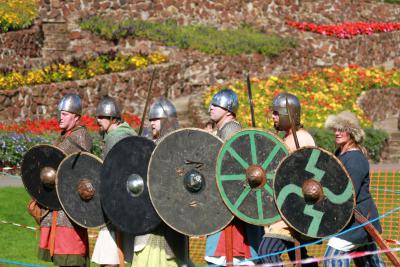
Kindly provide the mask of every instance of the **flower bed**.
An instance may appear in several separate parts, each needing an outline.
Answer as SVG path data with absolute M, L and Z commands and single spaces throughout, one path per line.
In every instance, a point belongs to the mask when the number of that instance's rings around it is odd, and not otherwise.
M 21 29 L 26 28 L 32 25 L 33 20 L 38 16 L 38 0 L 0 0 L 0 32 L 6 32 L 12 30 L 17 30 Z
M 149 65 L 163 63 L 167 61 L 167 57 L 158 53 L 154 53 L 147 55 L 129 55 L 125 56 L 111 52 L 94 58 L 88 58 L 84 60 L 75 60 L 69 64 L 59 63 L 55 63 L 40 69 L 20 71 L 12 71 L 4 74 L 0 74 L 0 90 L 12 89 L 23 86 L 30 85 L 45 84 L 55 82 L 60 82 L 70 80 L 81 80 L 90 78 L 99 75 L 114 72 L 118 72 L 143 68 Z
M 267 80 L 252 79 L 253 101 L 255 107 L 255 111 L 257 126 L 265 128 L 271 127 L 272 123 L 270 120 L 270 109 L 273 97 L 284 91 L 292 93 L 299 97 L 302 107 L 302 121 L 306 127 L 322 128 L 325 121 L 328 115 L 345 110 L 350 110 L 356 113 L 364 127 L 369 127 L 373 124 L 363 113 L 356 103 L 357 98 L 362 91 L 371 89 L 392 87 L 393 88 L 400 88 L 400 70 L 395 69 L 391 70 L 386 70 L 375 68 L 368 69 L 356 66 L 352 66 L 345 68 L 334 67 L 320 70 L 316 70 L 303 74 L 296 74 L 278 77 L 272 76 Z M 245 125 L 251 125 L 251 117 L 248 104 L 247 89 L 244 81 L 238 81 L 229 85 L 238 95 L 241 104 L 237 115 L 240 122 Z M 204 98 L 204 106 L 208 107 L 213 94 L 217 91 L 221 89 L 220 86 L 211 88 Z
M 323 35 L 332 36 L 343 39 L 348 39 L 358 35 L 370 35 L 374 33 L 378 33 L 396 31 L 400 30 L 400 23 L 370 23 L 362 22 L 346 23 L 335 25 L 319 25 L 312 23 L 291 21 L 286 24 L 292 27 L 304 31 L 308 31 L 321 34 Z
M 50 119 L 46 120 L 43 119 L 39 120 L 33 120 L 17 123 L 9 123 L 11 124 L 0 123 L 0 146 L 1 150 L 0 155 L 0 167 L 9 166 L 20 166 L 23 156 L 33 145 L 40 144 L 50 144 L 57 138 L 60 132 L 58 125 L 57 119 Z M 93 138 L 93 146 L 92 153 L 101 157 L 102 141 L 97 132 L 99 128 L 94 117 L 82 116 L 81 119 L 81 124 L 86 126 Z M 123 119 L 134 128 L 138 128 L 140 125 L 140 119 L 136 115 L 130 114 L 122 114 Z
M 38 135 L 47 134 L 58 133 L 60 132 L 57 119 L 50 119 L 28 120 L 23 122 L 15 123 L 0 123 L 0 132 L 5 132 L 28 133 Z M 99 129 L 95 117 L 83 116 L 81 118 L 81 124 L 87 127 L 88 130 L 92 132 L 97 132 Z M 138 128 L 140 125 L 140 119 L 138 116 L 131 114 L 122 114 L 123 120 L 124 120 L 134 128 Z
M 314 128 L 313 133 L 318 145 L 331 151 L 335 148 L 333 135 L 322 129 L 327 116 L 345 110 L 354 111 L 360 119 L 363 127 L 370 128 L 373 124 L 363 113 L 356 103 L 357 98 L 363 91 L 378 88 L 400 88 L 400 70 L 395 69 L 387 71 L 382 69 L 372 68 L 368 69 L 355 66 L 351 66 L 347 68 L 340 68 L 336 67 L 313 71 L 303 74 L 296 74 L 278 77 L 272 76 L 267 80 L 252 79 L 252 91 L 256 122 L 256 127 L 271 129 L 273 125 L 271 117 L 271 108 L 273 97 L 282 92 L 289 92 L 294 94 L 299 98 L 302 108 L 301 120 L 306 128 Z M 251 116 L 249 110 L 247 88 L 243 80 L 227 85 L 238 94 L 240 104 L 237 115 L 238 120 L 245 126 L 251 127 Z M 380 151 L 388 137 L 385 132 L 372 129 L 365 129 L 367 134 L 366 146 L 372 159 L 378 160 Z M 214 93 L 221 89 L 221 86 L 210 88 L 204 99 L 204 105 L 207 109 Z

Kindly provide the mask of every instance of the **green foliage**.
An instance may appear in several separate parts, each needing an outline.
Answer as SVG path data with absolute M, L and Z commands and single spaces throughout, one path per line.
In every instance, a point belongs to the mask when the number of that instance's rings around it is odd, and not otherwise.
M 268 56 L 276 56 L 283 51 L 295 45 L 293 40 L 284 39 L 272 34 L 265 34 L 257 31 L 249 26 L 245 25 L 237 29 L 233 29 L 219 30 L 215 27 L 200 25 L 180 26 L 174 21 L 168 20 L 163 23 L 128 19 L 117 21 L 111 18 L 95 16 L 82 21 L 80 25 L 82 29 L 90 31 L 115 42 L 123 38 L 130 36 L 137 38 L 144 38 L 160 42 L 167 46 L 175 46 L 184 49 L 191 48 L 208 54 L 219 55 L 234 55 L 258 53 Z
M 333 132 L 329 130 L 317 128 L 310 128 L 308 130 L 312 136 L 313 136 L 317 146 L 318 146 L 333 153 L 335 152 L 336 148 L 335 140 L 335 136 Z
M 389 136 L 385 131 L 376 129 L 368 128 L 364 129 L 366 136 L 363 146 L 367 149 L 370 158 L 374 161 L 379 161 L 381 152 Z M 335 136 L 333 132 L 326 129 L 312 128 L 308 130 L 313 136 L 317 145 L 318 146 L 327 150 L 333 153 L 335 152 L 336 148 L 335 140 Z
M 33 20 L 38 16 L 38 0 L 6 0 L 8 1 L 0 0 L 0 32 L 7 32 L 13 30 L 17 30 L 26 28 L 32 25 Z
M 400 4 L 400 0 L 383 0 L 383 2 L 395 4 Z
M 378 161 L 380 157 L 380 154 L 383 148 L 389 137 L 389 135 L 384 131 L 376 129 L 369 128 L 365 128 L 367 129 L 364 129 L 366 136 L 364 143 L 364 145 L 368 151 L 370 158 L 375 161 Z

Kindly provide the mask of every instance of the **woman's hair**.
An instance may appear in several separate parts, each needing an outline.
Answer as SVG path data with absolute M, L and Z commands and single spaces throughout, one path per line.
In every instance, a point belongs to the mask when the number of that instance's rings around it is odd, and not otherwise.
M 367 150 L 364 146 L 359 143 L 356 142 L 354 136 L 349 132 L 348 132 L 350 136 L 350 141 L 349 148 L 355 148 L 361 151 L 366 158 L 369 158 L 369 155 Z

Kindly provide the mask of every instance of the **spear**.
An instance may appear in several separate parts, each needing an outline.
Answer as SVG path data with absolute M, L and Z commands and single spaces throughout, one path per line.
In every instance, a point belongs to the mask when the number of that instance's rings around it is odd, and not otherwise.
M 156 70 L 154 67 L 152 74 L 152 75 L 149 86 L 147 92 L 147 98 L 145 103 L 144 110 L 142 116 L 141 122 L 138 135 L 140 136 L 142 133 L 145 119 L 149 102 L 150 102 L 151 96 L 152 86 L 154 79 L 156 71 Z
M 253 102 L 252 98 L 252 94 L 250 78 L 249 71 L 246 76 L 247 86 L 248 95 L 250 107 L 251 117 L 252 123 L 252 127 L 256 127 L 254 112 Z

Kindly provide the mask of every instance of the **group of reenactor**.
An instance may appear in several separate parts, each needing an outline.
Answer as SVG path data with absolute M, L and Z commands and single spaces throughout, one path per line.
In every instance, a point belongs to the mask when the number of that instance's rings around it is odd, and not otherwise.
M 251 224 L 236 217 L 223 228 L 207 237 L 205 259 L 209 264 L 224 265 L 254 265 L 260 263 L 280 264 L 283 260 L 278 252 L 289 249 L 288 255 L 292 261 L 310 258 L 305 248 L 290 250 L 313 239 L 296 231 L 296 227 L 286 221 L 284 216 L 274 222 L 263 226 Z M 187 256 L 182 258 L 182 252 L 188 249 L 186 237 L 161 221 L 160 225 L 149 232 L 135 236 L 117 229 L 112 222 L 101 227 L 94 249 L 91 261 L 104 266 L 122 265 L 126 262 L 131 262 L 133 266 L 178 266 L 191 264 Z M 355 193 L 355 202 L 350 196 L 350 201 L 361 214 L 369 219 L 378 218 L 378 213 L 369 191 L 369 166 L 362 145 L 364 134 L 358 120 L 353 113 L 343 112 L 328 118 L 326 127 L 334 130 L 336 143 L 338 147 L 336 154 L 351 178 Z M 74 223 L 62 209 L 49 210 L 41 206 L 40 228 L 39 259 L 50 261 L 59 266 L 83 266 L 89 264 L 88 251 L 88 238 L 87 229 Z M 272 116 L 273 126 L 277 132 L 283 132 L 283 144 L 291 154 L 302 148 L 315 147 L 315 142 L 311 134 L 303 128 L 301 121 L 301 103 L 295 95 L 284 92 L 274 98 L 272 104 Z M 61 100 L 58 107 L 59 114 L 59 126 L 62 132 L 54 144 L 67 155 L 77 152 L 91 152 L 93 141 L 86 128 L 79 123 L 82 112 L 81 98 L 76 94 L 67 94 Z M 242 131 L 242 125 L 235 119 L 239 104 L 237 94 L 227 87 L 213 95 L 209 108 L 210 122 L 204 130 L 226 142 L 233 136 Z M 113 97 L 105 96 L 99 102 L 96 109 L 96 118 L 104 144 L 102 156 L 104 161 L 111 150 L 123 139 L 138 135 L 122 118 L 121 107 Z M 324 260 L 324 266 L 349 266 L 350 258 L 336 258 L 332 256 L 347 254 L 353 251 L 373 251 L 377 249 L 372 237 L 363 227 L 344 235 L 340 235 L 329 240 L 326 256 L 331 257 Z M 176 108 L 168 98 L 160 97 L 150 106 L 148 117 L 152 138 L 156 147 L 167 136 L 179 128 Z M 377 253 L 355 259 L 356 266 L 385 266 Z M 361 223 L 352 216 L 346 223 L 345 230 Z M 320 196 L 311 203 L 322 203 L 324 198 L 322 186 L 316 186 Z M 378 220 L 373 225 L 380 232 L 382 231 Z M 305 266 L 318 266 L 317 262 L 309 261 Z M 303 194 L 308 196 L 306 192 L 303 185 Z M 136 185 L 135 190 L 141 189 Z

